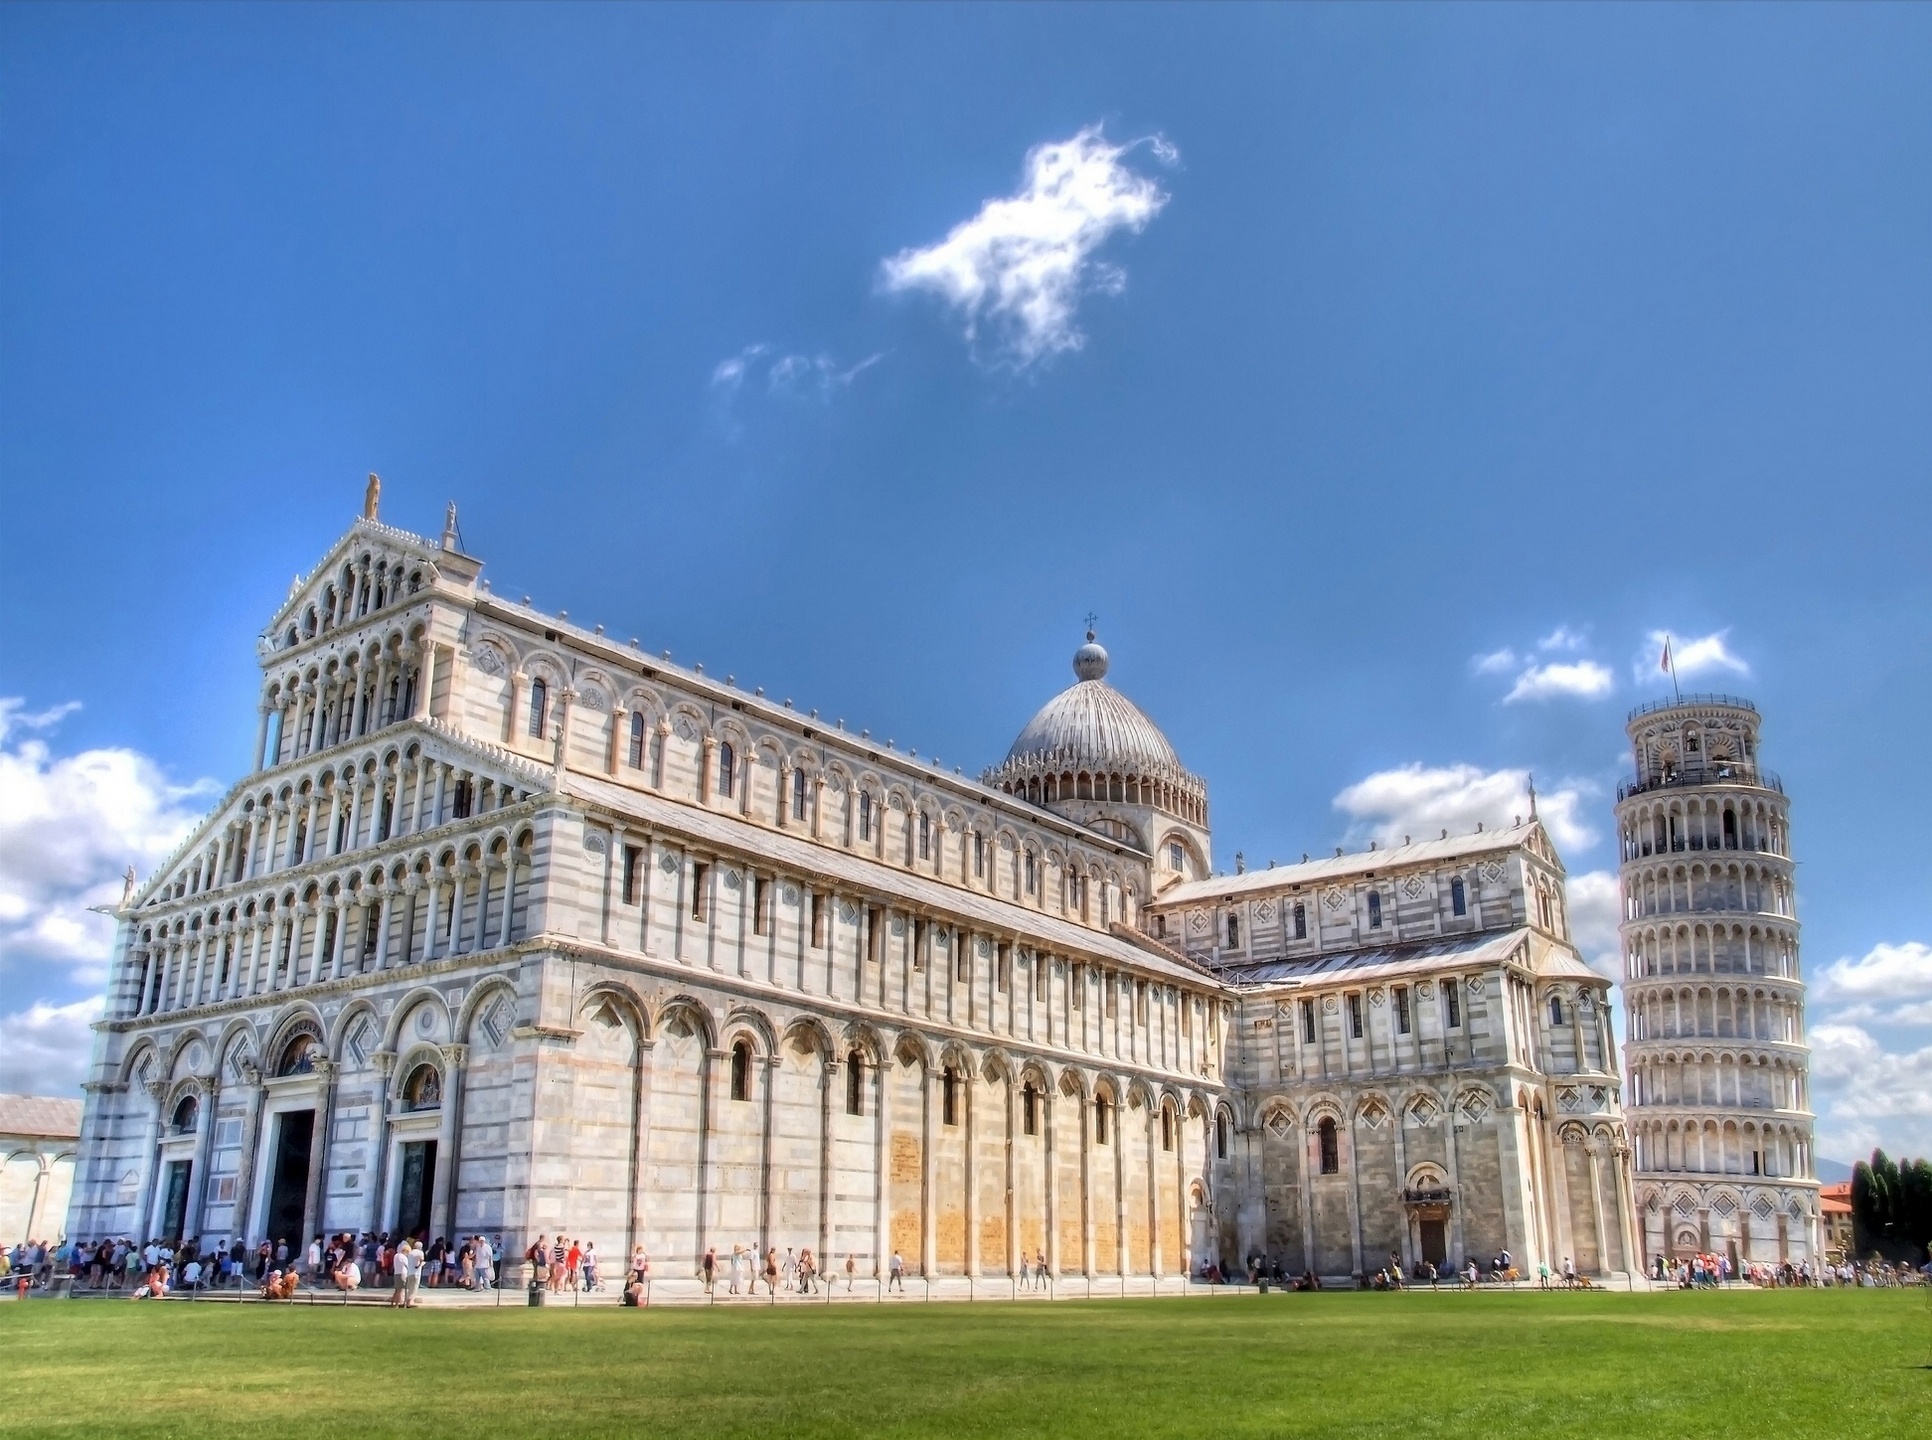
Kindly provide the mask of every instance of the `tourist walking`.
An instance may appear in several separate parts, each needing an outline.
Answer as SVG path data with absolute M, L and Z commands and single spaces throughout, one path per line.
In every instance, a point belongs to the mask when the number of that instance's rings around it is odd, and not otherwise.
M 713 1292 L 718 1264 L 715 1248 L 708 1248 L 702 1259 L 700 1269 L 704 1294 L 710 1296 Z
M 903 1295 L 904 1291 L 904 1262 L 900 1253 L 896 1249 L 890 1257 L 887 1290 L 889 1291 L 896 1287 Z
M 597 1260 L 594 1249 L 594 1241 L 584 1241 L 580 1262 L 583 1289 L 587 1292 L 595 1291 L 599 1286 L 597 1266 Z

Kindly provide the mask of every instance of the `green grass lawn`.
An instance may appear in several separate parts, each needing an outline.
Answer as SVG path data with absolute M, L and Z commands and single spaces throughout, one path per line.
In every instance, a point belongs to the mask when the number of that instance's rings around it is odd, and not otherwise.
M 1932 1307 L 1924 1290 L 1713 1294 L 1338 1294 L 1121 1302 L 708 1310 L 390 1310 L 99 1301 L 0 1305 L 0 1433 L 26 1435 L 207 1436 L 520 1435 L 760 1436 L 1613 1436 L 1896 1437 L 1932 1433 Z

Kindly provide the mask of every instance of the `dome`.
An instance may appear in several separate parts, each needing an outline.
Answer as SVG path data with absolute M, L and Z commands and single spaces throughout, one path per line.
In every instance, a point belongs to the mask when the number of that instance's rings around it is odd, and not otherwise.
M 1186 773 L 1175 750 L 1163 733 L 1132 701 L 1104 681 L 1110 658 L 1090 630 L 1072 660 L 1077 682 L 1054 697 L 1025 725 L 1002 763 L 986 774 L 993 784 L 1028 776 L 1054 773 L 1135 776 L 1179 782 L 1191 788 L 1199 783 Z
M 1081 680 L 1050 700 L 1021 731 L 1008 752 L 1005 765 L 1038 760 L 1053 767 L 1092 771 L 1154 774 L 1181 771 L 1180 761 L 1170 742 L 1146 715 L 1129 699 L 1099 678 Z

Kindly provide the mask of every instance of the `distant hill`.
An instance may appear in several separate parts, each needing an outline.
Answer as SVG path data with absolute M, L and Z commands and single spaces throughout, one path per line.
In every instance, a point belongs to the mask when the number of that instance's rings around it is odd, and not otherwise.
M 1853 1164 L 1819 1157 L 1814 1157 L 1814 1166 L 1816 1177 L 1820 1182 L 1829 1183 L 1852 1180 Z

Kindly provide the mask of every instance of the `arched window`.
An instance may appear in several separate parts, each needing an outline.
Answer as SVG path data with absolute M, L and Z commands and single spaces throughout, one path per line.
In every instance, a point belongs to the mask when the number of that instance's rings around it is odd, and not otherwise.
M 1240 945 L 1240 925 L 1239 916 L 1229 915 L 1227 919 L 1227 947 L 1231 950 L 1238 949 Z
M 1452 911 L 1455 916 L 1463 916 L 1467 914 L 1465 882 L 1459 876 L 1452 879 L 1451 886 L 1451 893 Z
M 644 765 L 647 729 L 646 716 L 642 711 L 633 711 L 630 718 L 629 735 L 629 750 L 628 761 L 630 768 L 641 769 Z
M 1179 841 L 1170 842 L 1168 853 L 1169 867 L 1177 872 L 1185 872 L 1185 848 Z
M 1095 1144 L 1103 1146 L 1109 1144 L 1109 1120 L 1110 1106 L 1106 1096 L 1096 1096 L 1093 1103 Z
M 945 1067 L 942 1076 L 942 1124 L 949 1126 L 957 1125 L 958 1076 L 952 1067 Z
M 864 1114 L 865 1072 L 865 1058 L 862 1052 L 854 1049 L 847 1057 L 846 1111 L 848 1115 L 859 1116 Z
M 315 1037 L 305 1034 L 301 1034 L 292 1039 L 285 1047 L 276 1069 L 277 1077 L 312 1073 L 318 1053 Z
M 176 1107 L 170 1121 L 171 1128 L 177 1134 L 192 1133 L 197 1127 L 199 1106 L 196 1097 L 191 1094 L 183 1097 Z
M 801 767 L 793 772 L 792 783 L 792 819 L 803 820 L 807 815 L 809 786 L 807 772 Z
M 974 872 L 975 878 L 985 878 L 985 840 L 982 833 L 974 831 L 973 838 Z
M 1225 1112 L 1217 1113 L 1216 1122 L 1216 1151 L 1218 1159 L 1226 1159 L 1228 1155 L 1228 1122 Z
M 1031 895 L 1037 892 L 1037 858 L 1033 852 L 1029 851 L 1024 856 L 1024 883 L 1026 894 Z
M 1307 936 L 1306 908 L 1304 904 L 1298 902 L 1293 908 L 1293 916 L 1294 938 L 1304 940 Z
M 442 1078 L 440 1070 L 432 1064 L 424 1063 L 415 1067 L 408 1076 L 403 1089 L 403 1108 L 408 1111 L 421 1111 L 440 1107 L 442 1098 Z
M 1317 1129 L 1318 1137 L 1320 1174 L 1335 1174 L 1339 1172 L 1339 1151 L 1337 1126 L 1332 1117 L 1324 1117 L 1319 1123 Z
M 730 1075 L 731 1097 L 734 1101 L 751 1101 L 751 1076 L 752 1048 L 748 1041 L 740 1039 L 733 1046 L 731 1054 L 731 1071 Z
M 1022 1123 L 1023 1133 L 1030 1136 L 1038 1134 L 1039 1118 L 1039 1092 L 1030 1081 L 1023 1086 L 1022 1095 Z
M 545 734 L 547 726 L 547 682 L 541 678 L 537 678 L 532 681 L 529 706 L 528 729 L 530 737 L 542 739 Z
M 922 810 L 919 815 L 918 828 L 918 850 L 919 858 L 923 860 L 930 859 L 931 841 L 930 816 Z
M 1561 1026 L 1564 1022 L 1563 1002 L 1559 996 L 1551 995 L 1549 1002 L 1549 1017 L 1551 1026 Z
M 1161 1127 L 1161 1147 L 1163 1151 L 1172 1151 L 1174 1141 L 1172 1112 L 1164 1105 L 1160 1111 Z
M 729 742 L 721 742 L 718 748 L 718 770 L 717 791 L 720 797 L 729 798 L 734 794 L 735 772 L 735 749 Z
M 1370 928 L 1380 928 L 1382 924 L 1382 904 L 1379 892 L 1373 890 L 1368 893 L 1367 902 Z
M 869 792 L 861 790 L 858 799 L 858 828 L 860 841 L 867 841 L 871 840 L 872 824 L 872 800 Z

